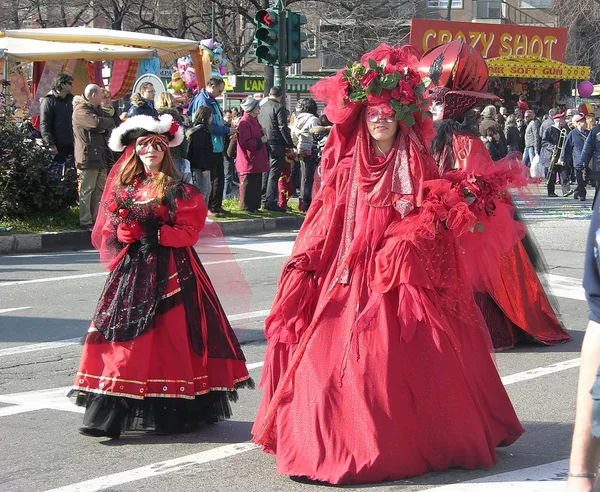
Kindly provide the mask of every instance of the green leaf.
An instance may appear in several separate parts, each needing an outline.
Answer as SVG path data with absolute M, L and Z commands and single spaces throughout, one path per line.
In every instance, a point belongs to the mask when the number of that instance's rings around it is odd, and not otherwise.
M 352 69 L 354 64 L 355 63 L 351 60 L 348 60 L 346 66 L 347 68 Z
M 405 125 L 407 128 L 413 126 L 415 123 L 415 119 L 413 115 L 411 114 L 409 114 L 404 117 L 404 121 Z
M 377 62 L 373 59 L 369 58 L 368 60 L 369 68 L 375 70 L 377 70 L 378 66 Z
M 396 112 L 400 111 L 398 110 L 403 106 L 397 100 L 393 99 L 390 102 L 390 108 Z
M 416 86 L 414 90 L 415 95 L 419 96 L 423 94 L 424 93 L 426 89 L 424 85 L 422 84 L 420 84 Z
M 478 222 L 475 226 L 478 232 L 484 232 L 485 229 L 482 223 Z

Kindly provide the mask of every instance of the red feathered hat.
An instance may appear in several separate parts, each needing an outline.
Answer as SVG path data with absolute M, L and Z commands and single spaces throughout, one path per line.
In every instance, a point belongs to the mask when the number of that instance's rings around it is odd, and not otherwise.
M 488 69 L 484 59 L 480 52 L 476 50 L 461 39 L 457 39 L 449 43 L 432 48 L 422 56 L 418 69 L 422 76 L 430 79 L 430 96 L 432 100 L 444 103 L 444 119 L 455 119 L 479 103 L 490 101 L 501 101 L 501 98 L 488 92 Z

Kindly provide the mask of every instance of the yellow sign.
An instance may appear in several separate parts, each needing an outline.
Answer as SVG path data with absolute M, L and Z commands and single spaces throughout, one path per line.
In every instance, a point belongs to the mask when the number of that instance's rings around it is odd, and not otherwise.
M 519 78 L 532 78 L 562 80 L 588 80 L 590 76 L 590 67 L 584 66 L 572 66 L 548 59 L 530 56 L 523 56 L 519 57 L 500 57 L 486 60 L 490 77 Z

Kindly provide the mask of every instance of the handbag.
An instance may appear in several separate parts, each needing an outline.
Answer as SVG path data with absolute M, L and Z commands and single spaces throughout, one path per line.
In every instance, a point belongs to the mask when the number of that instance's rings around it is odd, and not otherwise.
M 230 136 L 230 138 L 229 143 L 226 152 L 227 156 L 232 159 L 235 159 L 237 154 L 237 133 Z
M 531 163 L 530 170 L 530 174 L 531 178 L 543 178 L 544 176 L 544 170 L 542 165 L 540 161 L 540 157 L 539 154 L 534 156 Z

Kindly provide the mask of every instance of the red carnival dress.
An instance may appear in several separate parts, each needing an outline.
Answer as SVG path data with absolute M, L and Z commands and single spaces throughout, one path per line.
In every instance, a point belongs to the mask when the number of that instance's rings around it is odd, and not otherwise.
M 456 236 L 467 211 L 464 203 L 447 214 L 445 225 L 455 230 L 442 230 L 438 218 L 461 199 L 442 198 L 451 181 L 434 178 L 438 173 L 426 150 L 410 137 L 405 140 L 412 157 L 408 163 L 401 143 L 397 173 L 391 162 L 372 156 L 363 163 L 357 151 L 323 167 L 331 168 L 310 207 L 290 257 L 283 269 L 276 298 L 266 323 L 267 349 L 262 377 L 263 397 L 253 429 L 254 440 L 267 452 L 276 454 L 278 473 L 341 484 L 362 483 L 400 479 L 457 466 L 466 468 L 491 467 L 497 458 L 495 447 L 513 443 L 523 432 L 494 364 L 480 313 L 472 297 L 472 291 Z M 392 190 L 419 181 L 418 171 L 423 182 L 423 206 L 407 214 L 400 212 Z
M 479 270 L 476 281 L 476 300 L 484 316 L 496 351 L 513 348 L 518 339 L 532 339 L 548 345 L 563 343 L 572 338 L 559 321 L 539 279 L 529 255 L 539 255 L 530 237 L 526 236 L 523 241 L 518 243 L 502 254 L 499 269 L 486 268 Z M 452 137 L 453 167 L 470 171 L 482 161 L 492 162 L 482 141 L 475 136 L 465 133 L 455 133 Z
M 141 204 L 145 218 L 151 217 L 160 227 L 159 245 L 156 251 L 148 255 L 141 251 L 139 241 L 125 246 L 110 267 L 111 271 L 87 336 L 71 396 L 76 396 L 78 405 L 86 406 L 84 425 L 107 430 L 115 416 L 124 429 L 156 428 L 168 432 L 192 431 L 201 421 L 211 422 L 231 415 L 228 399 L 236 398 L 235 388 L 251 384 L 243 354 L 212 285 L 193 247 L 204 225 L 207 211 L 202 196 L 194 187 L 184 184 L 173 185 L 160 205 L 152 197 L 152 189 L 147 178 L 141 177 L 133 185 L 115 192 L 124 194 L 120 203 Z M 106 240 L 115 244 L 115 219 L 106 222 L 103 232 Z M 108 210 L 119 211 L 122 205 L 118 205 L 114 197 L 106 205 Z

